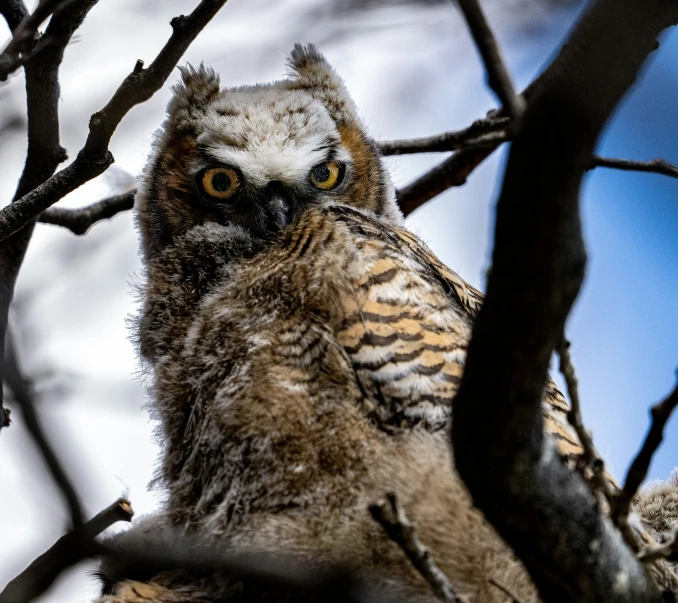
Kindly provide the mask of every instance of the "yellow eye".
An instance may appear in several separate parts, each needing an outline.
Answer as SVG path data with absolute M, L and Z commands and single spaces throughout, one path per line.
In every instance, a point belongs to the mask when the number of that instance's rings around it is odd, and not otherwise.
M 200 183 L 204 193 L 210 197 L 217 200 L 225 200 L 231 197 L 238 189 L 240 185 L 240 176 L 234 169 L 226 167 L 219 167 L 217 168 L 211 168 L 204 171 L 200 179 Z
M 312 184 L 317 188 L 323 190 L 330 190 L 339 184 L 343 175 L 343 170 L 341 165 L 335 161 L 329 161 L 317 165 L 310 171 L 309 178 Z

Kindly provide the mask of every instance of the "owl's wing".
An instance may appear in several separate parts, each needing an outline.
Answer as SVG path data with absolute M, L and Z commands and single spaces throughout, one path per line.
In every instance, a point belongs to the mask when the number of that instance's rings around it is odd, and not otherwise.
M 417 426 L 432 430 L 444 428 L 449 424 L 452 402 L 461 378 L 473 322 L 483 302 L 483 295 L 440 261 L 420 239 L 406 229 L 389 227 L 357 211 L 342 207 L 331 210 L 336 219 L 348 226 L 361 252 L 364 273 L 353 282 L 358 304 L 348 310 L 344 326 L 338 337 L 350 356 L 362 387 L 372 401 L 371 414 L 379 425 L 388 431 Z M 542 405 L 546 430 L 554 437 L 559 451 L 567 460 L 576 460 L 583 451 L 575 432 L 568 420 L 569 404 L 549 377 L 545 388 Z

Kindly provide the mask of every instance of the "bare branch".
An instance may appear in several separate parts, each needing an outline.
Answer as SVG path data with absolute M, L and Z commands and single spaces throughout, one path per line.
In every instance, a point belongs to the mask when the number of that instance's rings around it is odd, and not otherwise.
M 491 145 L 487 147 L 470 150 L 459 151 L 427 172 L 410 184 L 396 192 L 397 200 L 401 210 L 406 217 L 428 201 L 450 188 L 463 185 L 470 173 L 496 149 L 498 145 Z
M 640 486 L 647 476 L 650 464 L 655 453 L 662 441 L 664 428 L 672 413 L 678 404 L 678 384 L 673 391 L 662 401 L 651 408 L 652 423 L 641 448 L 628 470 L 623 489 L 612 505 L 611 515 L 616 524 L 621 527 L 628 526 L 628 517 L 632 501 Z
M 386 493 L 386 499 L 370 505 L 369 509 L 373 517 L 382 527 L 390 538 L 401 548 L 415 568 L 427 582 L 438 599 L 446 603 L 463 603 L 462 599 L 455 594 L 446 576 L 437 566 L 429 551 L 422 543 L 414 525 L 407 517 L 394 492 Z
M 50 36 L 54 41 L 49 52 L 32 57 L 25 67 L 28 127 L 28 150 L 25 164 L 14 199 L 18 199 L 42 183 L 52 175 L 59 163 L 66 159 L 66 152 L 59 143 L 59 122 L 58 109 L 60 94 L 58 71 L 65 48 L 74 33 L 97 0 L 78 0 L 54 11 L 45 35 Z M 24 228 L 5 241 L 0 242 L 0 361 L 4 352 L 4 340 L 9 308 L 13 295 L 16 280 L 33 231 L 34 223 L 29 221 Z M 28 15 L 21 0 L 3 0 L 0 9 L 10 25 L 19 26 L 18 17 Z M 8 415 L 2 405 L 2 392 L 0 389 L 0 420 L 0 428 L 8 424 Z
M 607 157 L 593 156 L 590 168 L 601 167 L 613 168 L 621 170 L 647 172 L 669 176 L 674 178 L 678 178 L 678 166 L 669 163 L 662 159 L 655 159 L 651 161 L 633 161 L 625 159 L 609 158 Z
M 9 331 L 6 335 L 4 362 L 2 366 L 2 379 L 12 391 L 14 400 L 20 409 L 27 428 L 48 467 L 54 481 L 63 495 L 69 509 L 71 518 L 71 529 L 77 529 L 82 523 L 82 506 L 73 486 L 51 445 L 48 441 L 41 423 L 35 410 L 32 387 L 28 380 L 23 375 L 20 369 L 13 340 Z
M 565 380 L 571 407 L 568 417 L 568 421 L 575 431 L 583 449 L 582 457 L 578 463 L 584 474 L 586 469 L 590 469 L 592 473 L 592 480 L 594 487 L 601 489 L 609 502 L 616 494 L 612 485 L 606 477 L 604 461 L 595 448 L 590 432 L 585 428 L 582 417 L 578 386 L 578 381 L 569 351 L 570 343 L 563 334 L 555 348 L 560 360 L 559 369 Z
M 90 131 L 85 145 L 78 154 L 74 162 L 37 188 L 0 211 L 0 240 L 4 239 L 35 219 L 46 209 L 67 194 L 105 171 L 115 161 L 107 146 L 120 121 L 132 107 L 150 98 L 164 83 L 180 58 L 193 40 L 227 0 L 203 0 L 189 16 L 175 17 L 171 23 L 173 30 L 172 36 L 150 66 L 144 70 L 141 60 L 119 87 L 107 105 L 90 119 Z
M 524 110 L 525 102 L 522 97 L 517 97 L 510 77 L 502 59 L 498 46 L 483 12 L 477 0 L 457 0 L 461 8 L 479 51 L 484 62 L 487 73 L 489 86 L 493 89 L 503 106 L 506 112 L 514 121 L 519 120 Z
M 528 103 L 522 127 L 513 142 L 497 210 L 493 260 L 485 300 L 475 323 L 462 381 L 455 402 L 452 438 L 456 467 L 478 507 L 525 564 L 544 601 L 650 602 L 663 600 L 652 581 L 600 508 L 587 485 L 561 461 L 549 439 L 544 438 L 541 400 L 551 354 L 563 334 L 564 323 L 581 285 L 586 261 L 578 207 L 580 182 L 589 164 L 599 132 L 655 46 L 658 33 L 678 19 L 678 4 L 664 0 L 600 0 L 586 12 L 558 57 L 548 66 Z
M 134 196 L 136 191 L 132 190 L 126 193 L 109 197 L 91 205 L 78 209 L 49 208 L 40 214 L 39 222 L 63 227 L 69 229 L 76 235 L 84 235 L 92 225 L 102 220 L 109 219 L 121 212 L 132 209 L 134 204 Z
M 24 19 L 28 17 L 29 13 L 23 1 L 24 0 L 0 0 L 0 14 L 2 14 L 8 25 L 13 35 Z
M 10 26 L 13 31 L 12 39 L 0 55 L 0 81 L 6 81 L 8 76 L 22 65 L 30 58 L 50 44 L 39 44 L 37 48 L 31 48 L 38 35 L 37 31 L 39 26 L 55 11 L 76 0 L 41 0 L 33 13 L 24 17 L 19 25 L 14 27 Z M 47 37 L 44 39 L 56 42 L 55 37 Z
M 36 559 L 20 574 L 9 582 L 5 589 L 0 593 L 0 603 L 25 603 L 34 599 L 44 592 L 64 570 L 85 558 L 92 555 L 94 550 L 94 538 L 116 522 L 121 521 L 130 522 L 134 513 L 128 500 L 121 498 L 110 506 L 102 511 L 77 530 L 72 531 L 63 536 L 47 551 Z
M 505 117 L 480 119 L 464 130 L 447 132 L 429 137 L 406 140 L 383 141 L 378 145 L 382 155 L 387 156 L 391 155 L 439 152 L 444 152 L 483 146 L 494 143 L 500 143 L 510 139 L 507 130 L 510 121 Z

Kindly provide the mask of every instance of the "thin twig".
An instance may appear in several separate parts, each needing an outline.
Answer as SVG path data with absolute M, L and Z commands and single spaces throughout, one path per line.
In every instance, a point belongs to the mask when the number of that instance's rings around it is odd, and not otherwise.
M 612 168 L 622 170 L 655 173 L 675 178 L 678 178 L 678 167 L 659 158 L 649 161 L 635 161 L 624 159 L 613 158 L 597 156 L 593 156 L 591 164 L 591 168 L 600 167 Z
M 0 594 L 0 603 L 25 603 L 37 597 L 45 591 L 64 570 L 92 554 L 94 538 L 100 534 L 109 527 L 119 521 L 130 522 L 134 514 L 130 504 L 126 499 L 121 498 L 98 514 L 78 529 L 70 532 L 61 537 L 51 548 L 36 559 L 20 574 L 8 583 L 4 590 Z
M 678 384 L 673 391 L 662 401 L 651 408 L 652 423 L 641 448 L 628 470 L 623 488 L 612 506 L 611 513 L 612 520 L 621 528 L 628 525 L 628 518 L 632 501 L 647 475 L 651 461 L 663 438 L 663 430 L 672 413 L 678 404 Z
M 498 46 L 484 14 L 477 0 L 457 0 L 461 8 L 486 68 L 489 86 L 493 89 L 507 113 L 515 123 L 520 119 L 525 107 L 525 100 L 521 97 L 517 97 L 507 69 L 502 59 Z
M 10 74 L 17 69 L 30 57 L 35 55 L 37 49 L 30 47 L 32 42 L 36 40 L 38 27 L 53 13 L 58 9 L 73 2 L 75 0 L 41 0 L 33 13 L 25 17 L 19 26 L 14 29 L 12 38 L 0 55 L 0 81 L 5 81 Z M 44 46 L 40 45 L 40 50 L 44 50 Z M 48 38 L 55 41 L 55 38 Z
M 583 451 L 578 464 L 582 470 L 590 469 L 593 474 L 593 481 L 595 485 L 602 488 L 604 493 L 608 499 L 615 495 L 604 473 L 604 461 L 595 448 L 590 432 L 584 425 L 578 387 L 578 381 L 569 351 L 570 343 L 563 334 L 555 348 L 559 358 L 559 369 L 565 380 L 571 408 L 567 418 L 569 423 L 573 427 L 582 446 Z
M 505 585 L 501 584 L 496 580 L 491 578 L 487 581 L 503 592 L 511 599 L 511 603 L 521 603 L 520 599 L 507 587 Z
M 0 240 L 4 239 L 35 219 L 46 209 L 70 192 L 102 173 L 113 163 L 114 159 L 108 148 L 111 137 L 121 120 L 132 107 L 150 98 L 164 83 L 192 41 L 224 4 L 227 0 L 203 0 L 190 15 L 177 17 L 171 21 L 173 32 L 168 42 L 148 68 L 143 68 L 143 62 L 138 61 L 133 71 L 126 77 L 106 106 L 91 117 L 89 134 L 84 147 L 80 151 L 73 163 L 56 174 L 40 186 L 0 211 Z
M 76 235 L 83 235 L 96 223 L 102 220 L 109 219 L 121 212 L 132 209 L 134 204 L 134 196 L 136 191 L 132 190 L 126 193 L 109 197 L 91 205 L 78 209 L 66 209 L 54 207 L 47 209 L 40 214 L 39 222 L 63 227 L 69 229 Z
M 71 529 L 77 529 L 82 523 L 82 506 L 71 481 L 62 466 L 53 448 L 47 439 L 43 428 L 35 409 L 32 386 L 22 373 L 19 364 L 11 332 L 7 332 L 5 343 L 5 356 L 2 368 L 2 376 L 3 380 L 11 390 L 14 400 L 20 409 L 27 428 L 48 467 L 54 481 L 63 495 L 69 509 L 71 522 Z
M 449 581 L 442 571 L 438 568 L 428 549 L 422 543 L 414 525 L 407 517 L 394 492 L 388 492 L 385 499 L 369 506 L 369 509 L 374 519 L 380 524 L 387 534 L 404 552 L 414 567 L 428 583 L 437 598 L 446 603 L 463 603 L 463 599 L 455 594 Z

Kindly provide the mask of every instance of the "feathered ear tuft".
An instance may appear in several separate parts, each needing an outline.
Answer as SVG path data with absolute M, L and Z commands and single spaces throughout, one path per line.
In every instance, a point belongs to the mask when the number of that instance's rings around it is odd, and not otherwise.
M 356 107 L 347 90 L 343 81 L 315 45 L 311 44 L 304 46 L 296 43 L 288 59 L 288 65 L 291 71 L 291 78 L 296 87 L 306 89 L 325 105 L 332 116 L 338 121 L 355 122 L 359 121 Z
M 196 68 L 189 64 L 185 67 L 179 67 L 183 79 L 172 88 L 173 96 L 166 111 L 172 120 L 179 121 L 189 119 L 198 112 L 202 112 L 208 103 L 212 101 L 220 92 L 220 84 L 219 77 L 212 68 L 205 67 L 202 63 Z

